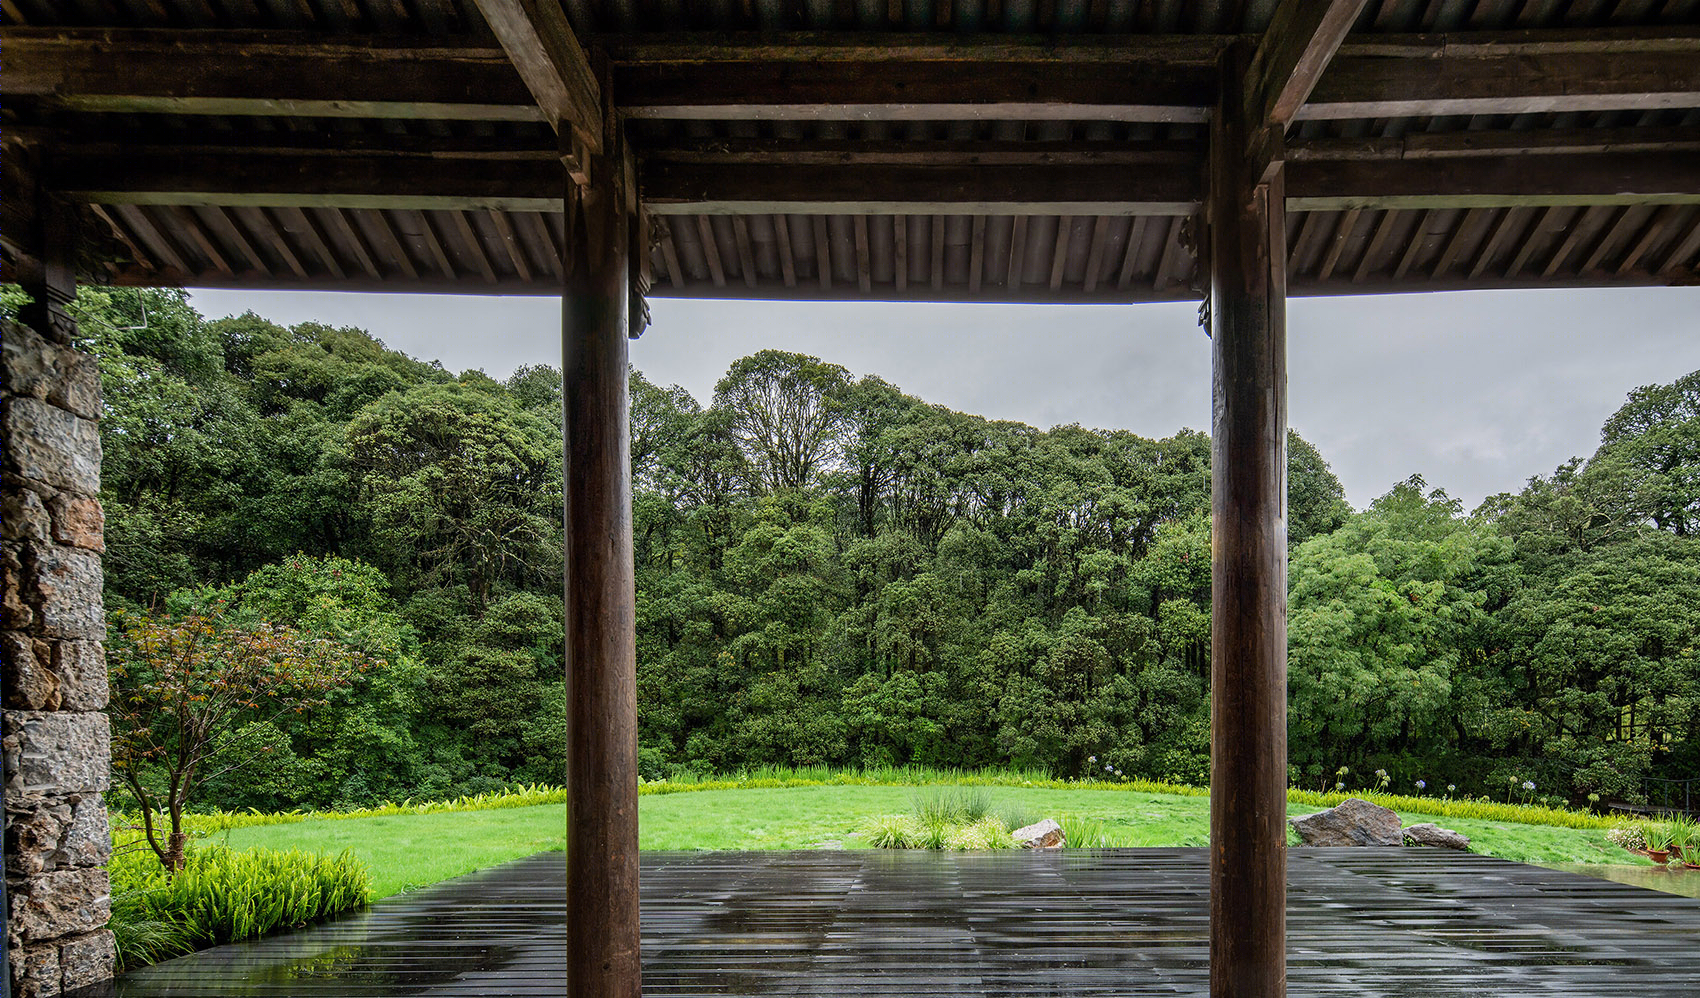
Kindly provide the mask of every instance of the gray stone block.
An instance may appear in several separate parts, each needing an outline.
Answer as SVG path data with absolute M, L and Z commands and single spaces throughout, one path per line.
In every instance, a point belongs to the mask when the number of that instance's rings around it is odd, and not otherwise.
M 98 419 L 100 415 L 100 384 L 97 361 L 93 356 L 49 341 L 27 326 L 7 320 L 0 335 L 0 353 L 3 357 L 5 385 L 8 393 L 40 399 L 89 419 Z
M 99 492 L 101 447 L 97 423 L 36 398 L 8 398 L 0 409 L 0 435 L 6 443 L 6 467 L 9 472 L 52 487 L 92 496 Z
M 51 653 L 46 643 L 37 641 L 26 634 L 14 631 L 0 632 L 0 678 L 4 687 L 4 708 L 29 710 L 55 710 L 61 705 L 61 680 L 49 666 L 50 659 L 41 652 Z
M 16 998 L 54 998 L 62 992 L 62 978 L 58 961 L 60 948 L 54 943 L 12 947 L 9 953 Z
M 62 978 L 62 989 L 69 991 L 111 979 L 115 975 L 116 961 L 115 939 L 112 932 L 105 929 L 62 942 L 59 947 L 58 962 Z
M 34 605 L 39 632 L 51 637 L 99 639 L 105 638 L 105 623 L 103 603 L 103 571 L 100 556 L 94 552 L 57 545 L 37 546 L 26 559 L 28 585 L 25 598 Z
M 107 716 L 100 713 L 4 711 L 4 752 L 7 798 L 17 794 L 50 792 L 65 794 L 92 793 L 107 790 L 110 777 L 110 726 Z
M 99 641 L 85 640 L 61 640 L 52 645 L 52 671 L 57 676 L 61 709 L 73 711 L 102 711 L 109 703 L 109 679 L 105 649 Z
M 11 905 L 10 926 L 25 944 L 90 933 L 105 928 L 111 913 L 110 889 L 107 871 L 101 867 L 53 871 L 8 884 Z
M 46 506 L 34 491 L 23 488 L 11 488 L 8 482 L 8 488 L 0 505 L 0 522 L 6 540 L 46 542 L 51 536 L 51 519 Z

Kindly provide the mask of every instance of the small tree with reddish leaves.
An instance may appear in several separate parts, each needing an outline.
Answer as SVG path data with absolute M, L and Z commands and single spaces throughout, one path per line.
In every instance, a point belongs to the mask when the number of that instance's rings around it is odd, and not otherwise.
M 109 655 L 112 686 L 113 764 L 115 775 L 137 800 L 147 842 L 168 872 L 182 869 L 184 858 L 183 814 L 197 786 L 249 764 L 272 750 L 248 732 L 267 729 L 271 721 L 321 705 L 330 692 L 348 686 L 358 673 L 385 664 L 335 640 L 303 634 L 292 627 L 262 622 L 236 622 L 227 617 L 225 604 L 220 603 L 180 617 L 114 613 Z M 162 843 L 156 815 L 169 818 L 169 832 Z

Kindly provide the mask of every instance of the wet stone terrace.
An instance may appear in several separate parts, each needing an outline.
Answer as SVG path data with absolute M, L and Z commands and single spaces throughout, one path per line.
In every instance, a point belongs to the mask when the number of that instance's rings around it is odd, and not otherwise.
M 822 996 L 1167 996 L 1207 994 L 1208 859 L 1201 848 L 966 854 L 874 851 L 644 854 L 642 887 L 645 994 L 651 998 L 721 995 Z M 1700 995 L 1700 900 L 1445 850 L 1293 849 L 1289 855 L 1289 992 L 1297 996 L 1685 996 Z M 299 932 L 210 950 L 130 974 L 102 993 L 120 998 L 564 995 L 564 859 L 557 853 L 537 856 L 375 904 L 368 910 Z

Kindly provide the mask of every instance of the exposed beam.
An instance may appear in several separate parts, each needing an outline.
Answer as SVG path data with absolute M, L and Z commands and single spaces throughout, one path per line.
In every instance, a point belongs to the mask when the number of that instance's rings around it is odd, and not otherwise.
M 1510 207 L 1536 205 L 1700 203 L 1700 156 L 1678 152 L 1626 154 L 1476 157 L 1438 163 L 1418 161 L 1307 161 L 1288 164 L 1288 207 L 1292 210 L 1340 210 L 1350 208 Z
M 1576 111 L 1643 110 L 1700 107 L 1700 29 L 1674 26 L 1654 30 L 1601 28 L 1582 33 L 1533 31 L 1355 39 L 1343 45 L 1294 120 L 1469 114 L 1562 113 Z
M 1199 200 L 1199 178 L 1194 170 L 1136 171 L 1114 166 L 1082 165 L 1063 167 L 962 167 L 888 166 L 851 171 L 831 166 L 778 166 L 736 163 L 679 163 L 653 158 L 644 162 L 640 184 L 644 201 L 654 213 L 960 214 L 1187 214 Z
M 1080 163 L 939 167 L 867 164 L 858 170 L 742 161 L 675 162 L 658 153 L 645 162 L 641 178 L 644 201 L 654 214 L 992 214 L 1183 215 L 1192 213 L 1201 198 L 1199 175 L 1188 163 L 1142 171 L 1101 163 Z M 46 173 L 58 191 L 95 203 L 303 207 L 560 211 L 560 165 L 546 160 L 502 161 L 382 156 L 312 157 L 181 152 L 76 154 L 68 151 L 53 158 Z M 1510 207 L 1531 205 L 1700 203 L 1700 154 L 1663 151 L 1539 156 L 1475 156 L 1441 163 L 1429 160 L 1306 160 L 1289 164 L 1288 208 L 1303 211 L 1360 208 Z
M 52 176 L 56 189 L 85 200 L 113 204 L 216 204 L 232 206 L 521 210 L 560 211 L 561 204 L 560 163 L 544 160 L 488 162 L 483 160 L 357 155 L 337 157 L 206 152 L 194 149 L 80 154 L 68 149 L 53 157 Z
M 1115 46 L 1100 44 L 1059 47 L 1051 40 L 965 42 L 911 46 L 863 38 L 839 44 L 752 41 L 721 46 L 612 43 L 613 93 L 624 114 L 636 118 L 740 120 L 834 119 L 839 120 L 1111 120 L 1157 122 L 1201 122 L 1208 107 L 1199 97 L 1212 87 L 1212 68 L 1219 38 L 1145 36 Z
M 568 129 L 591 153 L 601 152 L 603 124 L 602 100 L 597 80 L 558 0 L 473 0 L 543 113 L 545 120 L 560 133 Z
M 1443 132 L 1413 132 L 1400 136 L 1378 136 L 1358 138 L 1322 138 L 1289 142 L 1285 150 L 1288 162 L 1318 160 L 1406 160 L 1452 158 L 1656 152 L 1681 152 L 1700 153 L 1700 127 L 1643 127 L 1633 126 L 1613 128 L 1474 130 Z
M 0 43 L 6 51 L 7 98 L 44 98 L 68 109 L 97 112 L 541 121 L 545 117 L 501 49 L 445 39 L 398 36 L 331 36 L 303 33 L 181 29 L 79 29 L 6 27 L 0 30 Z
M 638 117 L 968 119 L 990 118 L 1202 121 L 1216 93 L 1211 67 L 1229 36 L 1100 36 L 1060 45 L 1055 38 L 973 36 L 906 44 L 854 34 L 813 41 L 806 35 L 708 37 L 688 44 L 647 41 L 613 47 L 614 98 L 624 113 Z M 284 31 L 22 28 L 0 28 L 7 59 L 7 94 L 15 106 L 36 98 L 75 110 L 147 113 L 528 121 L 552 121 L 500 46 L 436 37 L 340 36 Z M 1545 30 L 1353 37 L 1341 44 L 1293 120 L 1409 115 L 1546 112 L 1700 106 L 1700 28 L 1666 26 L 1634 29 Z M 1311 34 L 1309 46 L 1286 54 L 1287 73 L 1264 74 L 1271 113 L 1284 113 L 1324 46 L 1322 34 Z M 593 79 L 574 83 L 575 106 L 595 95 Z M 516 7 L 553 8 L 544 0 L 481 0 Z M 1338 2 L 1296 5 L 1311 9 L 1335 12 Z
M 1367 0 L 1282 0 L 1273 14 L 1268 28 L 1258 45 L 1245 78 L 1243 101 L 1257 128 L 1285 129 L 1306 101 Z

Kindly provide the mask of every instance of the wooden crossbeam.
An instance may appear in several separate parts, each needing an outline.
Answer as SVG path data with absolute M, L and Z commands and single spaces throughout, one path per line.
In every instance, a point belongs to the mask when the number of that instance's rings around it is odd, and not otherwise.
M 1144 173 L 1113 166 L 1081 165 L 1062 167 L 960 167 L 890 166 L 849 171 L 830 166 L 787 166 L 752 164 L 690 164 L 651 158 L 643 164 L 639 185 L 645 205 L 656 214 L 745 214 L 768 213 L 838 214 L 1016 214 L 1045 212 L 1059 214 L 1188 214 L 1199 197 L 1199 178 L 1190 168 Z
M 596 78 L 558 0 L 473 0 L 547 120 L 559 133 L 568 129 L 592 153 L 601 152 L 603 127 L 602 101 Z
M 1214 59 L 1233 36 L 1197 35 L 1092 36 L 1074 40 L 970 35 L 905 43 L 890 36 L 704 35 L 682 41 L 605 39 L 612 62 L 613 99 L 625 115 L 639 117 L 901 119 L 939 120 L 1014 119 L 1203 121 L 1215 99 Z M 544 108 L 503 48 L 467 39 L 400 36 L 339 36 L 283 31 L 25 28 L 0 27 L 9 102 L 45 101 L 70 110 L 152 113 L 556 122 L 565 113 L 580 133 L 595 80 L 577 79 L 567 56 L 544 61 L 569 89 Z M 1407 116 L 1700 107 L 1700 28 L 1679 26 L 1350 37 L 1340 45 L 1291 119 Z M 1326 46 L 1316 32 L 1307 47 L 1272 49 L 1261 84 L 1272 115 L 1286 114 Z M 1323 11 L 1305 18 L 1334 26 L 1343 0 L 1297 6 Z M 479 0 L 484 5 L 546 10 L 546 0 Z M 534 31 L 530 55 L 547 54 L 542 34 Z
M 1626 154 L 1477 157 L 1445 161 L 1297 162 L 1287 164 L 1287 205 L 1290 210 L 1341 210 L 1351 208 L 1513 207 L 1535 205 L 1700 204 L 1700 157 L 1683 151 Z
M 1200 176 L 1190 163 L 1143 171 L 1099 163 L 937 167 L 869 164 L 852 171 L 830 166 L 750 162 L 675 162 L 656 155 L 640 168 L 640 194 L 653 214 L 914 214 L 1187 215 L 1201 198 Z M 303 207 L 559 211 L 560 165 L 549 160 L 491 161 L 390 156 L 307 157 L 180 152 L 83 154 L 61 149 L 44 173 L 59 191 L 93 203 Z M 1700 157 L 1685 151 L 1582 155 L 1471 157 L 1453 160 L 1298 161 L 1287 164 L 1288 208 L 1301 211 L 1393 208 L 1500 207 L 1590 204 L 1700 204 Z
M 100 112 L 530 121 L 545 120 L 542 112 L 501 48 L 403 36 L 337 37 L 302 33 L 177 29 L 53 29 L 7 27 L 0 30 L 0 45 L 6 52 L 7 98 L 44 98 L 71 110 Z
M 1294 120 L 1393 117 L 1411 115 L 1508 114 L 1683 108 L 1700 107 L 1700 31 L 1690 26 L 1656 30 L 1604 29 L 1584 33 L 1527 31 L 1490 35 L 1467 34 L 1360 40 L 1343 45 Z

